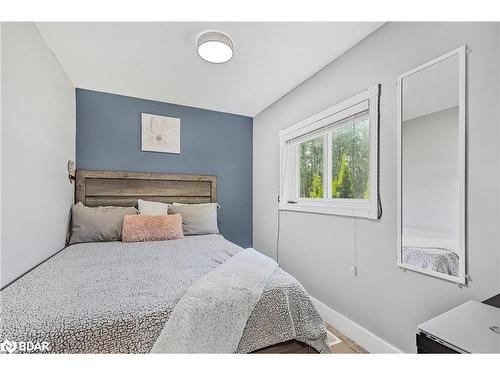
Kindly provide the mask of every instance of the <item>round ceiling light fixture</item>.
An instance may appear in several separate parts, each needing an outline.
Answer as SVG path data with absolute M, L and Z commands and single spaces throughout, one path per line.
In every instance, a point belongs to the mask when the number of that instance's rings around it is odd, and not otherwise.
M 197 50 L 200 57 L 204 60 L 209 62 L 218 64 L 228 62 L 233 56 L 233 41 L 228 35 L 220 31 L 214 30 L 206 31 L 200 34 L 197 39 Z

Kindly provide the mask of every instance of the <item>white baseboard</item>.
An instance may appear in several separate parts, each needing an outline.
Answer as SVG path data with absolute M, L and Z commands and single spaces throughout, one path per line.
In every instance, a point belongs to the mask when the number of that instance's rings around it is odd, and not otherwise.
M 326 305 L 313 297 L 311 298 L 317 309 L 325 321 L 329 323 L 371 353 L 402 353 L 402 351 L 351 320 Z

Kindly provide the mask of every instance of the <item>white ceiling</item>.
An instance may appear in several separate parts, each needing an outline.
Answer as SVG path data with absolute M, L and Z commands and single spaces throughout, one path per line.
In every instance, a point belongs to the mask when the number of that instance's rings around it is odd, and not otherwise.
M 161 101 L 250 116 L 254 116 L 378 28 L 383 23 L 373 22 L 281 23 L 222 23 L 218 22 L 202 23 L 183 22 L 139 23 L 51 23 L 36 23 L 41 33 L 76 87 Z M 219 29 L 229 34 L 234 42 L 234 58 L 225 64 L 211 64 L 200 59 L 196 51 L 196 38 L 199 33 L 208 29 Z

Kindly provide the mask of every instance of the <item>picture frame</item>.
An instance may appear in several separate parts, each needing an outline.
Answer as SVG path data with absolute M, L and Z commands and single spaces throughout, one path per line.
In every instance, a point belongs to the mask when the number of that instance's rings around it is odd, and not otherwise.
M 180 154 L 180 118 L 171 117 L 146 113 L 141 113 L 141 151 L 177 154 Z

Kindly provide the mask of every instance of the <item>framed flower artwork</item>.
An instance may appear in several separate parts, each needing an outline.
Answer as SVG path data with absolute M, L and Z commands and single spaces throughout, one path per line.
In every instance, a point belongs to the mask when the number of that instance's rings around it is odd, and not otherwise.
M 180 154 L 180 119 L 176 118 L 151 114 L 146 113 L 142 113 L 141 120 L 141 151 L 145 151 Z

